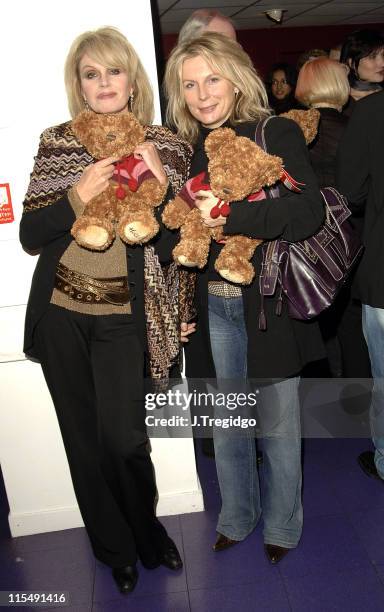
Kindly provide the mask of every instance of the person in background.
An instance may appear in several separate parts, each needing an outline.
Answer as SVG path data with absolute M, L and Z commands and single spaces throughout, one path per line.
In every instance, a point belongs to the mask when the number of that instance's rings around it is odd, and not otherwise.
M 340 43 L 331 48 L 329 51 L 329 56 L 328 54 L 329 59 L 330 59 L 334 60 L 338 62 L 341 60 L 340 59 L 342 44 Z
M 341 112 L 349 97 L 349 83 L 345 66 L 335 61 L 325 57 L 318 57 L 305 63 L 299 73 L 296 90 L 296 97 L 305 107 L 318 109 L 320 116 L 318 132 L 314 140 L 309 146 L 309 152 L 311 163 L 319 182 L 320 187 L 337 187 L 337 154 L 339 143 L 347 125 L 349 119 Z M 326 345 L 330 372 L 334 376 L 353 376 L 361 366 L 361 359 L 367 360 L 366 346 L 362 331 L 361 323 L 357 322 L 352 338 L 348 331 L 345 339 L 343 323 L 343 318 L 346 307 L 350 299 L 351 281 L 349 280 L 340 293 L 330 308 L 320 315 L 319 322 L 324 341 Z M 320 363 L 317 372 L 312 370 L 311 375 L 329 375 L 325 368 L 320 371 Z
M 198 9 L 192 13 L 183 25 L 179 32 L 178 41 L 179 44 L 193 39 L 208 31 L 213 32 L 218 32 L 236 40 L 236 32 L 233 23 L 229 18 L 218 11 L 213 9 Z
M 305 107 L 318 109 L 320 116 L 319 126 L 317 135 L 309 147 L 310 158 L 321 188 L 331 186 L 336 188 L 336 160 L 338 144 L 348 122 L 347 118 L 342 114 L 342 110 L 349 96 L 349 86 L 347 72 L 344 66 L 333 60 L 323 57 L 318 57 L 305 63 L 299 73 L 295 94 L 296 98 Z
M 297 61 L 296 66 L 297 71 L 299 72 L 302 67 L 306 62 L 316 58 L 319 57 L 328 57 L 328 53 L 327 51 L 323 49 L 319 49 L 315 48 L 316 49 L 311 49 L 302 53 Z
M 384 83 L 384 37 L 379 31 L 367 29 L 356 31 L 348 35 L 342 46 L 340 57 L 340 62 L 347 65 L 349 69 L 350 97 L 348 104 L 344 109 L 344 113 L 350 116 L 353 110 L 355 103 L 368 95 L 381 91 Z
M 106 251 L 93 251 L 80 247 L 71 237 L 71 227 L 90 200 L 105 191 L 111 181 L 116 184 L 115 156 L 96 161 L 85 148 L 72 120 L 43 132 L 25 200 L 20 227 L 20 240 L 25 249 L 40 253 L 33 278 L 26 316 L 24 351 L 39 360 L 56 410 L 80 511 L 96 558 L 110 567 L 119 590 L 127 594 L 134 589 L 138 578 L 137 559 L 149 569 L 163 565 L 175 571 L 183 567 L 179 552 L 155 514 L 156 487 L 145 425 L 144 378 L 165 364 L 165 376 L 179 358 L 179 315 L 166 306 L 155 321 L 160 306 L 155 297 L 157 291 L 167 305 L 171 300 L 159 281 L 173 270 L 177 283 L 177 272 L 170 260 L 175 238 L 164 228 L 149 245 L 129 247 L 117 237 Z M 164 127 L 148 126 L 153 118 L 153 96 L 147 75 L 134 49 L 117 29 L 106 27 L 81 34 L 73 43 L 66 60 L 65 77 L 69 106 L 73 119 L 83 112 L 83 122 L 95 115 L 133 114 L 145 127 L 146 140 L 134 149 L 135 158 L 144 160 L 156 179 L 166 201 L 187 179 L 190 147 Z M 185 322 L 184 339 L 194 329 Z M 156 347 L 156 338 L 168 339 Z M 161 354 L 161 363 L 157 362 L 156 354 Z
M 340 62 L 346 65 L 349 69 L 348 78 L 350 86 L 350 97 L 343 110 L 343 114 L 350 117 L 361 100 L 370 95 L 375 95 L 382 90 L 384 79 L 384 37 L 379 31 L 367 29 L 353 32 L 346 38 L 341 51 Z M 338 329 L 338 337 L 342 347 L 343 363 L 343 375 L 347 378 L 371 378 L 371 364 L 365 339 L 361 331 L 362 309 L 357 293 L 352 292 L 346 302 Z M 352 215 L 350 220 L 361 236 L 363 235 L 365 208 L 361 200 L 357 206 L 353 198 L 348 200 Z M 340 190 L 344 195 L 344 184 L 339 186 Z M 351 287 L 353 276 L 347 286 Z M 342 295 L 347 296 L 346 289 Z
M 340 189 L 354 206 L 365 208 L 365 219 L 363 235 L 363 241 L 365 248 L 360 266 L 357 270 L 354 291 L 362 304 L 362 321 L 364 333 L 368 346 L 374 383 L 373 387 L 370 413 L 372 436 L 375 449 L 363 452 L 358 459 L 360 466 L 367 475 L 383 481 L 384 477 L 384 283 L 384 175 L 383 170 L 384 148 L 384 91 L 360 100 L 356 105 L 339 147 L 338 172 L 338 184 Z
M 286 63 L 278 63 L 273 65 L 266 79 L 266 84 L 268 95 L 269 105 L 274 110 L 276 115 L 283 113 L 295 108 L 301 108 L 295 97 L 295 90 L 297 78 L 297 72 L 294 67 Z
M 317 321 L 302 322 L 289 318 L 285 304 L 280 317 L 276 313 L 277 296 L 266 299 L 267 329 L 259 329 L 258 318 L 261 308 L 259 281 L 262 259 L 262 246 L 257 247 L 252 262 L 257 273 L 251 284 L 245 287 L 228 283 L 214 270 L 214 263 L 223 246 L 213 241 L 207 266 L 198 272 L 196 296 L 197 328 L 186 348 L 186 375 L 193 379 L 217 379 L 218 385 L 225 380 L 236 379 L 241 387 L 247 379 L 257 390 L 259 377 L 270 381 L 261 390 L 262 398 L 264 473 L 263 503 L 261 505 L 254 432 L 249 431 L 242 437 L 228 435 L 218 427 L 214 428 L 215 457 L 222 501 L 213 550 L 218 552 L 237 544 L 253 531 L 263 513 L 265 552 L 271 563 L 277 563 L 300 542 L 303 520 L 301 494 L 301 436 L 298 388 L 300 371 L 307 362 L 323 357 L 324 351 Z M 277 199 L 254 202 L 245 201 L 231 203 L 229 217 L 211 218 L 211 211 L 218 201 L 211 191 L 199 191 L 197 204 L 203 221 L 208 227 L 222 227 L 226 235 L 236 234 L 268 240 L 281 236 L 292 242 L 314 234 L 324 220 L 324 209 L 316 178 L 310 165 L 304 137 L 298 125 L 289 119 L 271 116 L 266 90 L 249 57 L 238 43 L 218 33 L 208 33 L 198 39 L 176 46 L 168 61 L 165 75 L 169 122 L 176 127 L 178 134 L 193 144 L 194 152 L 191 168 L 192 178 L 208 168 L 205 141 L 211 131 L 224 126 L 253 141 L 259 121 L 268 118 L 265 133 L 267 152 L 281 157 L 288 173 L 306 185 L 301 193 L 293 193 L 279 182 L 280 195 Z M 220 417 L 228 416 L 228 410 L 215 406 Z

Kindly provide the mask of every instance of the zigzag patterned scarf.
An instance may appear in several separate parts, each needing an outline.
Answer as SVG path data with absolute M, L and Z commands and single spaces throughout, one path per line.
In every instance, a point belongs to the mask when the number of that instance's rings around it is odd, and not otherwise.
M 170 368 L 177 363 L 180 353 L 179 302 L 179 278 L 177 266 L 174 262 L 165 267 L 161 266 L 153 247 L 147 245 L 144 249 L 144 298 L 146 319 L 148 350 L 149 349 L 151 377 L 155 380 L 161 380 L 166 382 Z

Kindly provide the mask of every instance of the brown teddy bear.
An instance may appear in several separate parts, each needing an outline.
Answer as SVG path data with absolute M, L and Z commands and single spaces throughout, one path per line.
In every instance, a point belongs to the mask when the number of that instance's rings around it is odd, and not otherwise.
M 111 156 L 117 156 L 121 159 L 116 164 L 115 172 L 107 189 L 87 203 L 82 214 L 73 225 L 71 233 L 79 245 L 92 250 L 103 251 L 110 245 L 115 237 L 115 226 L 121 239 L 128 244 L 144 243 L 151 239 L 160 230 L 153 209 L 161 204 L 168 186 L 161 185 L 143 160 L 134 159 L 133 151 L 137 145 L 145 140 L 145 129 L 137 120 L 132 113 L 118 114 L 99 114 L 86 110 L 78 115 L 72 122 L 72 130 L 79 141 L 95 159 L 99 160 Z
M 226 243 L 215 263 L 215 269 L 226 280 L 239 284 L 249 284 L 254 276 L 254 268 L 250 262 L 256 248 L 263 240 L 251 239 L 242 235 L 226 236 L 224 240 L 222 228 L 210 229 L 202 222 L 199 210 L 195 206 L 196 192 L 200 190 L 211 190 L 219 200 L 219 204 L 211 211 L 211 216 L 227 216 L 230 211 L 228 202 L 244 200 L 255 201 L 266 198 L 262 187 L 274 185 L 279 179 L 292 186 L 292 179 L 284 171 L 281 158 L 267 154 L 247 137 L 238 137 L 231 128 L 220 128 L 213 131 L 205 140 L 205 148 L 209 160 L 208 173 L 203 172 L 189 180 L 174 200 L 170 201 L 165 207 L 162 217 L 164 224 L 171 229 L 181 228 L 181 239 L 173 252 L 174 259 L 179 265 L 202 268 L 206 265 L 208 257 L 211 239 Z M 295 110 L 283 115 L 297 122 L 303 131 L 307 144 L 313 140 L 317 132 L 320 114 L 315 108 L 309 111 Z
M 318 126 L 320 118 L 320 112 L 314 108 L 307 110 L 293 109 L 278 116 L 291 119 L 299 125 L 303 132 L 306 143 L 308 145 L 313 141 L 316 135 L 318 130 Z
M 230 128 L 218 128 L 210 133 L 205 142 L 205 148 L 209 161 L 208 169 L 209 175 L 204 172 L 188 181 L 176 198 L 166 205 L 162 216 L 164 224 L 172 229 L 181 228 L 181 239 L 173 252 L 174 259 L 180 265 L 202 268 L 207 264 L 211 238 L 217 241 L 223 240 L 222 228 L 216 228 L 212 230 L 203 224 L 199 210 L 195 207 L 196 191 L 210 189 L 219 200 L 219 204 L 211 212 L 211 216 L 227 215 L 230 209 L 227 202 L 240 201 L 247 197 L 250 202 L 265 198 L 261 187 L 273 185 L 280 177 L 283 171 L 281 158 L 267 154 L 248 138 L 239 136 Z M 225 245 L 215 263 L 215 268 L 225 279 L 235 283 L 248 284 L 252 281 L 255 271 L 250 261 L 256 248 L 262 241 L 241 235 L 225 236 Z

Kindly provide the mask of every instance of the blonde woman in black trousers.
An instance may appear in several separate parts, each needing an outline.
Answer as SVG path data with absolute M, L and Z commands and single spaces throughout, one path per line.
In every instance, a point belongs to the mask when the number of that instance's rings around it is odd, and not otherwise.
M 26 318 L 25 352 L 40 361 L 57 413 L 79 506 L 96 558 L 112 568 L 114 578 L 121 592 L 128 593 L 134 589 L 138 576 L 136 564 L 138 558 L 147 569 L 163 565 L 173 570 L 181 569 L 182 562 L 176 547 L 155 515 L 156 488 L 144 422 L 144 377 L 149 370 L 157 375 L 164 364 L 164 376 L 177 361 L 179 346 L 178 313 L 170 309 L 169 327 L 164 327 L 165 318 L 154 316 L 159 306 L 152 297 L 163 291 L 163 304 L 172 301 L 155 280 L 169 274 L 176 290 L 179 277 L 170 261 L 174 237 L 164 229 L 148 246 L 128 246 L 117 237 L 107 251 L 97 252 L 81 248 L 71 237 L 71 227 L 89 200 L 103 192 L 114 177 L 116 158 L 95 161 L 82 143 L 70 121 L 43 131 L 24 206 L 20 229 L 21 242 L 26 249 L 40 252 L 32 283 Z M 190 148 L 164 128 L 152 126 L 153 98 L 148 79 L 134 49 L 120 32 L 109 27 L 82 34 L 74 41 L 66 61 L 66 83 L 70 110 L 73 117 L 86 108 L 92 113 L 104 114 L 131 113 L 146 127 L 146 141 L 134 150 L 135 157 L 143 159 L 157 180 L 166 200 L 182 185 L 186 177 Z M 150 349 L 159 337 L 167 339 L 160 365 Z M 185 336 L 190 330 L 185 323 Z

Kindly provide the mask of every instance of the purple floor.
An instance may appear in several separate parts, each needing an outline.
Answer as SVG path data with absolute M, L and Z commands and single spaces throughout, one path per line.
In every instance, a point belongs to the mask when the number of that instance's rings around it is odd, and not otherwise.
M 184 558 L 184 570 L 176 574 L 162 567 L 151 571 L 140 568 L 139 582 L 133 594 L 121 597 L 117 592 L 108 569 L 94 560 L 83 528 L 11 539 L 7 526 L 7 510 L 4 492 L 0 485 L 0 590 L 67 590 L 70 594 L 70 605 L 65 610 L 84 612 L 90 611 L 99 612 L 130 610 L 137 612 L 224 612 L 235 611 L 248 612 L 263 611 L 274 612 L 383 611 L 384 604 L 384 484 L 369 478 L 362 473 L 356 461 L 358 453 L 370 446 L 368 440 L 307 440 L 305 444 L 304 479 L 304 533 L 299 547 L 293 551 L 277 566 L 271 566 L 264 555 L 260 525 L 242 544 L 221 553 L 212 553 L 211 546 L 215 537 L 215 520 L 219 505 L 219 495 L 214 460 L 198 455 L 198 466 L 205 497 L 206 512 L 164 518 L 164 522 Z

